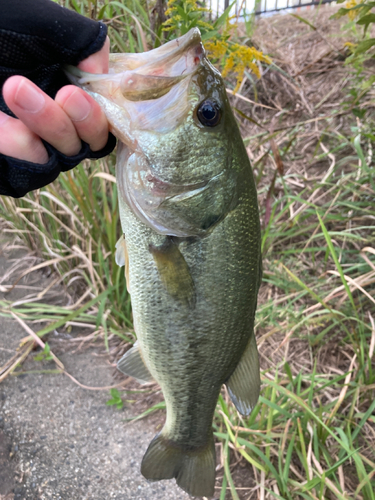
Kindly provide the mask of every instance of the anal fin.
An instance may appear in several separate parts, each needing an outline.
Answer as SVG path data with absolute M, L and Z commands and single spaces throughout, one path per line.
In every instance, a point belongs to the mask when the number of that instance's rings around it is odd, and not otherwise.
M 117 364 L 117 368 L 123 373 L 132 377 L 142 384 L 153 382 L 155 382 L 145 363 L 142 358 L 138 342 L 135 342 L 134 346 L 126 352 L 124 356 L 119 360 Z
M 240 413 L 245 416 L 249 415 L 258 401 L 260 389 L 260 376 L 258 352 L 254 334 L 252 334 L 244 352 L 234 372 L 226 383 L 227 388 L 232 401 Z
M 162 282 L 167 291 L 173 298 L 186 305 L 192 308 L 195 306 L 196 298 L 194 282 L 191 275 L 190 270 L 178 246 L 171 237 L 166 237 L 164 243 L 159 246 L 150 245 L 149 249 L 154 259 Z

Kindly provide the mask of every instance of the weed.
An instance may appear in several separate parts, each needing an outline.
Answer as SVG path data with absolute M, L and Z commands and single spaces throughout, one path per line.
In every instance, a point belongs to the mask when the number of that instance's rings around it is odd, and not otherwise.
M 35 356 L 34 355 L 34 360 L 37 361 L 46 361 L 53 360 L 53 356 L 50 353 L 50 347 L 48 343 L 46 341 L 43 351 Z
M 120 410 L 123 408 L 123 402 L 120 394 L 118 390 L 114 388 L 110 390 L 111 398 L 111 399 L 106 402 L 106 405 L 113 406 L 115 405 L 119 411 Z

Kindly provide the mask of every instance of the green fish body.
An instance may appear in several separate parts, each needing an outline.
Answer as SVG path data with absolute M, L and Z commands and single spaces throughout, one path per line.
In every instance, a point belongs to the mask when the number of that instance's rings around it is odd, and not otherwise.
M 215 453 L 212 428 L 213 414 L 222 385 L 226 384 L 232 400 L 239 412 L 247 416 L 258 401 L 260 383 L 258 355 L 253 330 L 258 290 L 261 278 L 260 228 L 256 192 L 251 167 L 219 73 L 206 59 L 198 30 L 194 29 L 184 36 L 148 53 L 133 55 L 116 55 L 112 63 L 112 75 L 81 75 L 77 83 L 90 93 L 104 108 L 113 130 L 120 140 L 117 158 L 117 176 L 121 220 L 124 238 L 117 246 L 116 260 L 126 267 L 128 289 L 131 297 L 137 342 L 118 363 L 119 369 L 142 382 L 158 381 L 166 402 L 167 415 L 164 427 L 151 443 L 142 461 L 141 472 L 149 480 L 176 478 L 178 485 L 193 496 L 213 496 L 215 479 Z

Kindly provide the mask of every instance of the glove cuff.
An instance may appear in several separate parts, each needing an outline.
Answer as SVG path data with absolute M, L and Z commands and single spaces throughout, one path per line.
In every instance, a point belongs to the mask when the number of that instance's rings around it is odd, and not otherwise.
M 49 161 L 44 164 L 37 164 L 3 155 L 0 155 L 0 195 L 6 195 L 15 198 L 19 198 L 31 191 L 42 187 L 52 182 L 58 177 L 59 173 L 67 171 L 75 167 L 85 158 L 94 159 L 102 158 L 112 152 L 116 144 L 116 138 L 110 133 L 105 147 L 99 151 L 91 151 L 89 145 L 82 141 L 82 147 L 78 154 L 74 156 L 67 156 L 61 153 L 49 144 L 43 141 L 49 155 Z

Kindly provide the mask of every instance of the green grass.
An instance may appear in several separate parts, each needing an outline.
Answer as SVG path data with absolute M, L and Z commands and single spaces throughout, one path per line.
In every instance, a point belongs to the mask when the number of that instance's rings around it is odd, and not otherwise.
M 262 392 L 258 404 L 248 419 L 240 417 L 224 391 L 218 402 L 214 420 L 214 430 L 218 445 L 218 489 L 216 495 L 219 499 L 352 499 L 375 500 L 375 480 L 375 169 L 369 158 L 369 143 L 353 115 L 347 115 L 347 125 L 339 133 L 332 115 L 306 154 L 310 170 L 307 176 L 298 166 L 304 125 L 300 124 L 288 131 L 280 148 L 281 158 L 292 165 L 284 175 L 276 174 L 274 164 L 269 162 L 272 153 L 266 151 L 253 165 L 257 181 L 261 209 L 264 274 L 256 320 L 256 330 L 262 370 Z M 3 197 L 0 201 L 0 212 L 8 227 L 45 260 L 71 291 L 78 305 L 72 310 L 38 301 L 15 305 L 5 300 L 0 302 L 0 314 L 10 316 L 12 311 L 25 320 L 47 323 L 37 334 L 44 338 L 56 328 L 72 323 L 90 325 L 107 347 L 114 336 L 133 342 L 131 307 L 122 270 L 114 262 L 115 245 L 120 234 L 116 186 L 113 181 L 115 156 L 93 163 L 86 162 L 45 188 L 18 200 Z M 107 19 L 115 51 L 141 50 L 143 37 L 137 35 L 139 29 L 131 15 L 133 11 L 148 38 L 150 22 L 145 18 L 146 6 L 138 2 L 108 2 L 106 7 L 95 3 L 70 1 L 68 5 L 81 12 L 91 9 L 94 17 Z M 255 152 L 263 151 L 272 136 L 268 131 L 245 139 Z M 144 412 L 144 416 L 164 408 L 163 402 Z M 373 129 L 374 121 L 369 115 L 366 127 Z M 114 401 L 116 406 L 122 399 L 116 391 Z
M 354 498 L 373 499 L 375 495 L 375 366 L 374 359 L 375 337 L 374 321 L 375 303 L 375 233 L 374 229 L 375 211 L 373 177 L 375 170 L 367 165 L 361 146 L 361 138 L 357 135 L 352 141 L 340 136 L 340 147 L 333 143 L 330 151 L 344 149 L 352 151 L 336 163 L 329 177 L 325 175 L 296 192 L 295 184 L 288 184 L 288 177 L 278 178 L 276 184 L 282 194 L 274 201 L 270 218 L 263 233 L 264 275 L 257 316 L 258 342 L 263 370 L 263 392 L 258 404 L 247 421 L 239 417 L 225 393 L 219 402 L 215 423 L 216 435 L 223 444 L 222 465 L 223 469 L 222 498 L 228 488 L 233 499 L 233 481 L 237 473 L 235 468 L 232 476 L 230 464 L 234 461 L 227 448 L 232 448 L 236 457 L 241 456 L 253 473 L 253 480 L 246 498 L 257 498 L 256 486 L 260 484 L 268 498 L 296 499 Z M 270 187 L 260 182 L 260 195 Z

